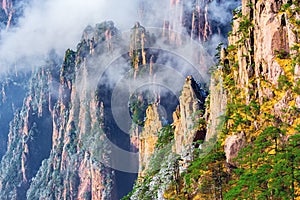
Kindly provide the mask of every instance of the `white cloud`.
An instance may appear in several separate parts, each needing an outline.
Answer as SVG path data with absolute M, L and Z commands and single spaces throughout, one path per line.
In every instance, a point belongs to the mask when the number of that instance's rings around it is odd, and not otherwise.
M 32 65 L 39 65 L 48 52 L 53 49 L 57 51 L 61 56 L 67 48 L 75 48 L 81 37 L 82 31 L 88 24 L 93 25 L 101 22 L 105 20 L 113 20 L 118 28 L 127 28 L 133 25 L 137 18 L 137 0 L 81 0 L 48 0 L 42 1 L 38 0 L 34 0 L 24 9 L 24 17 L 20 19 L 19 26 L 8 32 L 2 33 L 0 47 L 0 72 L 7 70 L 12 63 L 17 63 L 17 66 L 24 67 L 24 57 Z

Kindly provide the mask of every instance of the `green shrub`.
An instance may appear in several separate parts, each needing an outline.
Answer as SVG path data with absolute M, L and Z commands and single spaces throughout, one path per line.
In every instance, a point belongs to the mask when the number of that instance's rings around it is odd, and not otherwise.
M 156 146 L 156 148 L 161 148 L 168 144 L 172 143 L 171 142 L 174 138 L 174 127 L 170 126 L 172 125 L 168 125 L 164 127 L 163 127 L 158 134 L 158 140 Z
M 288 81 L 288 80 L 287 76 L 284 75 L 280 75 L 278 79 L 278 89 L 284 89 L 288 88 L 292 86 L 292 83 Z

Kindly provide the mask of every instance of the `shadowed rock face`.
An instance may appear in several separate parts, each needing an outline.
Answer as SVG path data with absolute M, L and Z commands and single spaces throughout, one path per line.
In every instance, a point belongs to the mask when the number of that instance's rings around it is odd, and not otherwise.
M 0 95 L 0 126 L 2 130 L 0 132 L 0 160 L 5 153 L 7 146 L 9 128 L 9 124 L 13 117 L 15 111 L 21 108 L 23 101 L 25 97 L 25 89 L 27 82 L 26 80 L 29 79 L 30 73 L 25 74 L 18 72 L 8 72 L 8 75 L 1 75 L 0 86 L 1 90 Z M 17 23 L 19 18 L 23 13 L 23 8 L 22 4 L 28 1 L 16 0 L 0 0 L 0 33 L 14 27 Z
M 25 86 L 27 82 L 26 80 L 29 75 L 22 74 L 14 75 L 10 75 L 1 78 L 2 80 L 0 83 L 1 90 L 0 95 L 0 125 L 1 129 L 0 134 L 0 160 L 5 153 L 7 149 L 8 134 L 10 126 L 10 122 L 13 118 L 14 116 L 14 112 L 16 112 L 22 106 L 23 100 L 25 96 L 26 86 Z
M 0 31 L 3 30 L 7 30 L 12 27 L 18 23 L 18 18 L 23 15 L 23 13 L 24 5 L 30 1 L 31 0 L 1 0 L 0 3 Z
M 13 8 L 13 4 L 11 0 L 2 0 L 2 2 L 0 2 L 0 13 L 1 25 L 1 29 L 8 29 L 10 27 L 12 19 L 14 13 Z
M 10 124 L 10 131 L 8 137 L 8 146 L 7 151 L 1 162 L 1 169 L 0 183 L 1 181 L 0 195 L 2 199 L 16 198 L 17 199 L 26 199 L 26 192 L 30 185 L 30 181 L 37 173 L 43 160 L 49 157 L 52 144 L 52 127 L 51 110 L 49 110 L 49 104 L 51 81 L 51 76 L 47 76 L 47 73 L 51 73 L 52 68 L 50 68 L 40 70 L 35 73 L 34 77 L 29 84 L 30 90 L 25 99 L 21 110 L 16 112 L 13 120 Z

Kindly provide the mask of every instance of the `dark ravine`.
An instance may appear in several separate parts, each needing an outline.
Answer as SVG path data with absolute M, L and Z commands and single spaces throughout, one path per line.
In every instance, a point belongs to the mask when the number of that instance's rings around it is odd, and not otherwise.
M 1 97 L 0 106 L 0 125 L 1 129 L 0 138 L 1 143 L 0 148 L 0 159 L 5 153 L 7 148 L 8 134 L 10 126 L 9 125 L 14 116 L 14 112 L 16 112 L 16 110 L 21 108 L 25 95 L 26 87 L 24 86 L 27 78 L 29 76 L 26 74 L 18 74 L 16 75 L 9 75 L 3 78 L 0 84 L 1 84 L 1 90 L 0 99 Z

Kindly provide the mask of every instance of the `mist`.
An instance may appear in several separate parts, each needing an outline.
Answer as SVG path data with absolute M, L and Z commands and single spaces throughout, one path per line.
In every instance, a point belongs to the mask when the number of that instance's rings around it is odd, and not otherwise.
M 76 44 L 80 41 L 82 32 L 87 25 L 93 26 L 97 23 L 107 20 L 112 20 L 117 28 L 125 31 L 131 28 L 136 21 L 140 21 L 144 26 L 161 28 L 164 20 L 178 20 L 179 16 L 174 16 L 170 9 L 171 3 L 169 0 L 163 1 L 154 0 L 150 2 L 143 0 L 109 0 L 89 0 L 85 1 L 79 0 L 47 0 L 43 1 L 39 0 L 32 0 L 27 5 L 23 5 L 24 9 L 24 15 L 18 21 L 18 25 L 6 32 L 2 31 L 0 37 L 0 73 L 8 71 L 12 69 L 16 70 L 27 69 L 44 65 L 44 61 L 50 51 L 56 52 L 59 56 L 63 57 L 65 50 L 69 48 L 76 49 Z M 231 10 L 239 4 L 237 0 L 231 0 L 227 1 L 212 1 L 209 6 L 210 18 L 220 24 L 228 24 L 231 19 Z M 224 41 L 224 38 L 216 37 L 212 37 L 213 45 L 207 45 L 212 48 L 207 50 L 213 53 L 217 43 Z M 175 31 L 180 31 L 184 32 L 184 27 L 173 27 Z
M 137 19 L 137 0 L 112 0 L 108 1 L 104 0 L 89 0 L 85 1 L 79 0 L 47 0 L 45 1 L 33 0 L 24 8 L 24 16 L 19 19 L 19 24 L 7 32 L 3 31 L 1 34 L 0 49 L 0 73 L 11 69 L 12 66 L 17 66 L 18 69 L 28 68 L 29 67 L 43 65 L 44 59 L 50 51 L 54 51 L 59 55 L 63 56 L 65 50 L 69 48 L 76 49 L 76 44 L 80 41 L 82 32 L 87 25 L 92 25 L 107 20 L 113 20 L 118 28 L 123 29 L 130 27 Z

